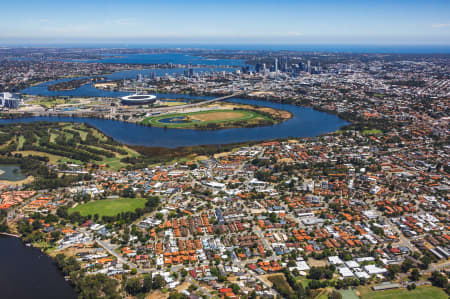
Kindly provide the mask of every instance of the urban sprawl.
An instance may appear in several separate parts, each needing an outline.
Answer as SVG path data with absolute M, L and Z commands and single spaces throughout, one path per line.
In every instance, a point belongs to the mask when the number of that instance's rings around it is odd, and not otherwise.
M 148 73 L 131 79 L 110 80 L 97 88 L 134 92 L 137 88 L 148 93 L 158 93 L 224 96 L 237 93 L 242 97 L 310 107 L 339 116 L 350 123 L 338 131 L 311 138 L 291 138 L 239 144 L 222 152 L 195 155 L 143 165 L 127 160 L 126 166 L 111 168 L 95 161 L 68 162 L 63 159 L 41 159 L 41 167 L 55 174 L 55 180 L 68 177 L 77 178 L 43 188 L 38 173 L 21 185 L 2 181 L 0 191 L 1 229 L 52 255 L 59 268 L 83 298 L 324 298 L 339 298 L 349 290 L 365 299 L 377 292 L 418 292 L 416 298 L 447 298 L 450 291 L 448 279 L 450 271 L 449 194 L 450 179 L 449 148 L 450 57 L 446 55 L 352 54 L 285 52 L 199 52 L 211 58 L 243 59 L 249 65 L 224 71 L 196 71 L 196 66 L 166 64 L 153 66 L 120 64 L 88 63 L 77 60 L 97 58 L 101 50 L 26 50 L 0 49 L 0 91 L 4 91 L 2 102 L 4 118 L 20 112 L 35 114 L 59 111 L 58 105 L 44 107 L 34 102 L 37 95 L 17 95 L 21 89 L 38 83 L 65 77 L 100 75 L 130 69 L 148 69 Z M 115 104 L 113 98 L 103 103 L 91 98 L 93 104 L 82 102 L 71 113 L 93 111 L 105 118 L 139 121 L 153 113 L 154 106 L 148 105 L 141 110 Z M 19 137 L 3 138 L 0 163 L 16 159 L 22 142 Z M 155 76 L 150 68 L 185 68 L 180 74 Z M 77 131 L 83 136 L 83 130 L 73 127 L 70 132 Z M 29 58 L 17 61 L 16 55 Z

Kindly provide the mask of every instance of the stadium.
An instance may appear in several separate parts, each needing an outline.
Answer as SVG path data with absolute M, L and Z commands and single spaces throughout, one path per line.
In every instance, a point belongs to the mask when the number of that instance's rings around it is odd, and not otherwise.
M 121 98 L 121 103 L 124 105 L 138 105 L 151 104 L 155 102 L 156 100 L 156 96 L 154 95 L 148 95 L 135 94 L 131 95 L 125 96 Z

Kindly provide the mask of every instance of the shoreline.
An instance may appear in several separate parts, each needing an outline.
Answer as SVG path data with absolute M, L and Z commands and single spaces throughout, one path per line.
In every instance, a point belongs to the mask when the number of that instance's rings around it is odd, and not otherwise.
M 14 237 L 19 239 L 23 242 L 20 235 L 17 235 L 5 232 L 0 232 L 0 236 Z
M 21 185 L 30 183 L 34 180 L 33 176 L 28 176 L 24 179 L 16 181 L 4 180 L 0 180 L 0 185 L 18 186 Z

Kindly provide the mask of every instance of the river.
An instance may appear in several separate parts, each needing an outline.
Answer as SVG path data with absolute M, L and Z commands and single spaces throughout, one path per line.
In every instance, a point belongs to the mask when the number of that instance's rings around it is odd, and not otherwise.
M 234 98 L 227 101 L 235 103 L 264 106 L 292 112 L 293 118 L 276 125 L 252 128 L 237 128 L 218 130 L 168 129 L 143 126 L 138 124 L 95 118 L 63 117 L 33 117 L 14 119 L 0 119 L 0 124 L 46 121 L 59 122 L 80 122 L 90 124 L 109 136 L 120 142 L 131 145 L 155 146 L 172 148 L 183 146 L 210 144 L 225 144 L 249 141 L 261 141 L 271 139 L 291 137 L 307 137 L 316 136 L 334 131 L 349 123 L 335 115 L 317 111 L 311 108 L 258 100 Z M 36 249 L 27 247 L 17 238 L 0 236 L 0 298 L 15 298 L 22 299 L 35 298 L 39 299 L 66 298 L 76 298 L 75 293 L 65 281 L 50 258 Z M 48 85 L 73 79 L 62 79 L 44 83 L 24 89 L 21 93 L 28 94 L 50 96 L 99 97 L 119 97 L 130 93 L 124 92 L 105 91 L 94 88 L 92 84 L 87 84 L 71 91 L 48 91 Z M 157 76 L 162 76 L 166 74 L 175 75 L 186 69 L 148 69 L 146 70 L 133 70 L 117 72 L 106 76 L 108 80 L 128 79 L 134 78 L 139 74 L 147 76 L 153 73 Z M 156 94 L 161 98 L 210 99 L 213 97 L 202 97 L 174 94 Z M 195 72 L 218 71 L 233 71 L 233 68 L 225 68 L 196 68 Z M 134 55 L 125 59 L 136 59 Z M 155 57 L 145 57 L 149 59 Z
M 75 293 L 58 270 L 52 259 L 38 249 L 25 246 L 20 240 L 14 237 L 8 237 L 0 235 L 0 298 L 29 299 L 66 299 L 77 298 Z
M 23 122 L 27 123 L 41 121 L 64 122 L 80 122 L 89 124 L 95 127 L 107 135 L 122 143 L 130 145 L 138 145 L 174 148 L 182 146 L 186 146 L 210 144 L 225 144 L 249 141 L 260 141 L 272 139 L 292 137 L 295 138 L 316 136 L 335 131 L 349 123 L 335 115 L 318 111 L 308 107 L 303 107 L 260 100 L 254 100 L 233 98 L 227 101 L 237 103 L 264 106 L 291 112 L 293 117 L 290 119 L 275 125 L 251 128 L 237 128 L 217 130 L 173 129 L 168 129 L 153 127 L 149 127 L 137 124 L 106 119 L 71 117 L 33 117 L 13 119 L 1 119 L 0 124 L 5 124 Z

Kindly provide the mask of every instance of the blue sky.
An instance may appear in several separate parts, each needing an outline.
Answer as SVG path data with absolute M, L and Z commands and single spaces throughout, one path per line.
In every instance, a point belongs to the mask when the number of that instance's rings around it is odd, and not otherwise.
M 25 42 L 47 43 L 68 42 L 84 42 L 189 43 L 273 43 L 296 44 L 308 43 L 361 44 L 450 44 L 450 0 L 367 0 L 341 1 L 319 0 L 314 1 L 262 0 L 225 0 L 221 1 L 189 0 L 180 1 L 176 0 L 76 0 L 72 1 L 56 0 L 18 0 L 12 1 L 6 0 L 1 4 L 0 31 L 0 42 L 6 43 Z

